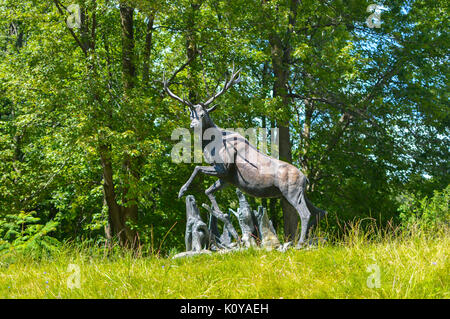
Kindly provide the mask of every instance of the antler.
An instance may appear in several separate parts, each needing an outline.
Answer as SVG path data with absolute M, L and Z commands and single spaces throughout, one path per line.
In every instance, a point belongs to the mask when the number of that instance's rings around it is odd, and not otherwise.
M 240 77 L 240 69 L 235 72 L 234 71 L 234 64 L 233 62 L 233 66 L 230 79 L 227 82 L 227 78 L 225 75 L 225 81 L 226 83 L 222 89 L 216 94 L 209 98 L 206 102 L 202 104 L 204 108 L 205 107 L 206 107 L 213 102 L 213 101 L 224 93 L 233 85 L 240 82 L 241 78 Z M 212 111 L 215 107 L 216 106 L 214 106 L 207 110 L 208 112 Z
M 230 78 L 227 82 L 227 78 L 225 75 L 225 84 L 223 88 L 219 92 L 208 99 L 205 103 L 200 104 L 205 108 L 213 102 L 217 98 L 223 94 L 233 85 L 240 82 L 241 78 L 240 77 L 240 69 L 234 73 L 234 62 Z M 163 79 L 164 89 L 170 97 L 186 105 L 191 109 L 193 108 L 193 104 L 189 101 L 179 97 L 171 91 L 169 87 L 171 82 L 180 71 L 182 70 L 191 62 L 192 58 L 190 58 L 187 62 L 182 65 L 172 76 L 168 81 L 163 73 Z M 208 112 L 212 111 L 218 105 L 215 105 L 208 109 L 207 110 Z
M 167 81 L 165 77 L 165 71 L 163 74 L 163 81 L 164 89 L 170 97 L 171 97 L 186 105 L 191 109 L 193 106 L 191 102 L 182 98 L 181 98 L 172 92 L 169 88 L 170 84 L 177 74 L 181 71 L 191 62 L 192 58 L 189 58 L 186 63 L 185 63 L 173 74 L 171 78 Z

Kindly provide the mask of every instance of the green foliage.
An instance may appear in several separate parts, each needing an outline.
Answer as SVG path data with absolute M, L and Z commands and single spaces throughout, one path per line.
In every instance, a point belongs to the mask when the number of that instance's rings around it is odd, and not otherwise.
M 429 224 L 434 218 L 441 220 L 446 207 L 444 202 L 430 197 L 433 192 L 448 186 L 449 131 L 448 82 L 448 4 L 443 1 L 426 0 L 404 1 L 381 1 L 389 10 L 382 13 L 382 27 L 371 29 L 366 26 L 368 1 L 299 1 L 295 25 L 290 24 L 292 0 L 186 1 L 78 1 L 88 20 L 86 28 L 67 29 L 67 13 L 61 14 L 53 2 L 4 0 L 0 5 L 0 214 L 2 249 L 47 246 L 46 251 L 64 240 L 104 244 L 109 209 L 104 196 L 104 170 L 100 145 L 107 145 L 116 203 L 122 207 L 137 205 L 138 219 L 132 227 L 138 230 L 140 242 L 147 253 L 182 249 L 185 220 L 185 202 L 176 198 L 179 188 L 188 178 L 195 164 L 174 164 L 169 156 L 174 144 L 170 135 L 175 128 L 188 126 L 188 115 L 181 105 L 165 96 L 161 83 L 164 72 L 171 73 L 186 61 L 187 39 L 193 42 L 199 53 L 189 66 L 177 75 L 172 88 L 178 95 L 200 100 L 207 97 L 233 63 L 242 70 L 242 81 L 218 100 L 219 106 L 212 116 L 220 127 L 276 127 L 282 121 L 288 120 L 292 142 L 293 163 L 305 172 L 312 184 L 307 196 L 318 206 L 328 211 L 327 227 L 340 232 L 340 222 L 371 217 L 384 224 L 399 217 L 398 194 L 407 191 L 412 207 L 400 207 L 403 221 L 413 220 L 416 212 Z M 281 97 L 273 97 L 274 80 L 272 48 L 269 39 L 274 33 L 290 46 L 289 68 L 291 76 L 287 81 L 289 92 L 305 98 L 290 99 L 285 108 Z M 134 7 L 134 87 L 127 92 L 124 87 L 123 46 L 119 5 L 125 3 Z M 198 176 L 190 191 L 200 204 L 209 201 L 203 192 L 215 179 Z M 217 196 L 221 208 L 236 207 L 235 190 L 225 189 Z M 274 204 L 273 219 L 280 234 L 283 226 L 279 202 Z M 150 51 L 146 47 L 150 30 L 152 35 Z M 254 205 L 263 204 L 263 200 L 255 199 Z M 154 24 L 149 28 L 150 17 L 154 17 Z M 66 6 L 71 1 L 57 1 Z M 75 39 L 84 43 L 83 50 Z
M 430 198 L 426 196 L 422 198 L 420 198 L 414 194 L 405 194 L 401 196 L 402 203 L 399 208 L 402 224 L 407 228 L 411 228 L 412 225 L 421 227 L 427 229 L 437 229 L 441 227 L 450 227 L 450 214 L 449 210 L 450 192 L 450 184 L 446 188 L 441 191 L 435 190 L 433 196 Z
M 22 212 L 18 214 L 4 216 L 0 221 L 0 254 L 6 254 L 14 251 L 35 256 L 42 256 L 56 251 L 60 246 L 60 242 L 50 234 L 57 229 L 58 223 L 54 221 L 50 221 L 44 224 L 40 223 L 40 218 L 33 216 L 37 213 L 33 211 L 28 213 Z

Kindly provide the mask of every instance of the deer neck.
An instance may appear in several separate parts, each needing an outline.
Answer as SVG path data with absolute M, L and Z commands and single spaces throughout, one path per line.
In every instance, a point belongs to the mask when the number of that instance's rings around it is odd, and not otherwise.
M 221 138 L 223 130 L 221 128 L 214 124 L 214 125 L 202 129 L 202 149 L 204 150 L 206 146 L 210 143 L 212 138 Z M 205 138 L 205 136 L 207 137 L 209 138 Z M 208 131 L 208 132 L 205 131 L 209 130 Z M 204 133 L 206 132 L 207 134 Z
M 204 138 L 205 134 L 205 133 L 208 129 L 207 136 L 215 135 L 213 136 L 220 136 L 218 135 L 222 129 L 217 126 L 210 117 L 207 120 L 202 127 L 202 149 L 204 149 L 211 141 Z

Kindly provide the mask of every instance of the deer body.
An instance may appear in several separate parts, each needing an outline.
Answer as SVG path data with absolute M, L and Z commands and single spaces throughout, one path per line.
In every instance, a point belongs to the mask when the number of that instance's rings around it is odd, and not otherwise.
M 284 194 L 292 193 L 299 190 L 299 185 L 306 183 L 306 177 L 295 166 L 264 154 L 248 142 L 248 140 L 240 134 L 232 131 L 222 129 L 217 126 L 213 129 L 218 131 L 213 135 L 222 139 L 215 144 L 220 146 L 219 150 L 213 149 L 214 155 L 205 145 L 203 151 L 206 162 L 212 165 L 218 173 L 218 177 L 242 190 L 249 195 L 257 197 L 280 197 Z M 206 129 L 201 133 L 205 133 Z
M 216 107 L 206 108 L 209 104 L 235 83 L 239 82 L 238 72 L 232 74 L 231 78 L 220 92 L 212 97 L 207 102 L 194 105 L 188 101 L 182 99 L 171 92 L 168 86 L 168 82 L 164 81 L 164 88 L 171 97 L 189 106 L 190 110 L 191 128 L 201 128 L 203 153 L 205 160 L 211 166 L 196 166 L 188 181 L 181 187 L 178 197 L 183 196 L 196 176 L 200 172 L 207 175 L 218 177 L 218 180 L 205 191 L 216 211 L 221 212 L 215 198 L 214 193 L 230 183 L 251 196 L 260 197 L 284 197 L 299 213 L 301 224 L 301 233 L 298 245 L 304 244 L 308 229 L 327 213 L 315 207 L 304 197 L 308 180 L 298 168 L 290 164 L 264 154 L 259 151 L 244 137 L 239 133 L 219 128 L 210 117 L 209 113 L 213 111 Z M 311 214 L 317 217 L 310 223 Z M 205 136 L 214 137 L 213 141 L 208 140 Z

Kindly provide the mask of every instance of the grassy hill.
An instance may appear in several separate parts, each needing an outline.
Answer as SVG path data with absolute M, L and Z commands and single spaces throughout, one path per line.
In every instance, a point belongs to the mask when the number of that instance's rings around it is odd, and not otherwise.
M 340 240 L 311 249 L 290 250 L 285 253 L 255 249 L 224 254 L 202 255 L 181 259 L 150 257 L 136 257 L 129 253 L 121 251 L 106 256 L 101 249 L 64 247 L 57 253 L 47 257 L 38 259 L 12 252 L 0 258 L 0 298 L 450 298 L 450 267 L 448 258 L 450 243 L 448 232 L 444 231 L 432 235 L 420 233 L 404 236 L 384 236 L 374 240 L 356 231 Z

